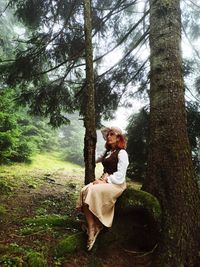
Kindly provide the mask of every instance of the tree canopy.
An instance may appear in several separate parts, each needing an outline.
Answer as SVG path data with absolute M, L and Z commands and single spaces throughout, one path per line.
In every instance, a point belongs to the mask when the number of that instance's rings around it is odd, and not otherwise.
M 9 6 L 13 8 L 19 19 L 27 26 L 28 30 L 18 38 L 18 43 L 23 43 L 23 48 L 20 48 L 17 43 L 15 54 L 9 60 L 1 63 L 0 71 L 4 78 L 4 81 L 11 86 L 17 85 L 20 87 L 19 94 L 19 103 L 28 103 L 33 114 L 49 116 L 51 124 L 57 126 L 67 120 L 66 113 L 73 112 L 78 108 L 81 114 L 84 114 L 84 105 L 85 75 L 83 71 L 85 63 L 83 62 L 84 54 L 83 7 L 81 1 L 36 1 L 28 0 L 26 1 L 9 1 Z M 106 1 L 106 3 L 99 1 L 93 1 L 92 11 L 94 52 L 95 72 L 95 85 L 97 120 L 97 125 L 100 121 L 100 118 L 107 118 L 112 116 L 120 101 L 121 97 L 130 83 L 134 84 L 143 80 L 142 70 L 145 68 L 145 64 L 140 62 L 139 58 L 131 52 L 138 46 L 143 44 L 148 33 L 148 26 L 143 27 L 141 32 L 141 22 L 145 20 L 145 16 L 148 12 L 143 15 L 137 13 L 137 1 Z M 103 57 L 120 45 L 126 53 L 118 63 L 102 73 L 101 61 Z M 131 12 L 135 12 L 135 22 L 133 27 L 131 24 L 119 23 L 123 19 L 132 20 Z M 127 41 L 125 46 L 124 44 L 125 39 Z M 34 9 L 34 13 L 29 11 Z

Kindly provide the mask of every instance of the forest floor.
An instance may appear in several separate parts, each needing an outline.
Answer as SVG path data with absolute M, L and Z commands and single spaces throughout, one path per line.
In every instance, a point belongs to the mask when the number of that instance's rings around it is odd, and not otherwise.
M 80 220 L 80 215 L 75 208 L 75 204 L 78 193 L 83 184 L 84 174 L 84 169 L 76 165 L 70 164 L 59 160 L 58 154 L 53 154 L 49 155 L 40 155 L 34 158 L 32 164 L 18 164 L 0 167 L 0 222 L 1 226 L 0 231 L 0 266 L 6 266 L 53 267 L 59 266 L 68 267 L 127 267 L 146 267 L 150 266 L 151 260 L 151 255 L 142 253 L 131 248 L 131 251 L 125 249 L 119 244 L 114 243 L 111 245 L 100 250 L 96 249 L 89 253 L 84 249 L 73 252 L 60 257 L 55 253 L 58 242 L 68 235 L 76 234 L 80 231 L 74 227 L 65 224 L 66 218 L 70 218 L 76 221 Z M 100 168 L 96 174 L 102 172 Z

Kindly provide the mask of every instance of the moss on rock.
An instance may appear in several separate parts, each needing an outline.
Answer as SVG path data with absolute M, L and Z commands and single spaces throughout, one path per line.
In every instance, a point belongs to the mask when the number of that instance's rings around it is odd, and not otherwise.
M 144 191 L 140 190 L 135 190 L 134 188 L 130 187 L 125 190 L 125 191 L 122 195 L 118 200 L 116 206 L 116 213 L 119 214 L 125 214 L 129 213 L 134 210 L 138 209 L 142 209 L 146 211 L 150 214 L 151 214 L 155 221 L 156 222 L 160 222 L 161 218 L 161 208 L 159 203 L 157 199 L 152 195 Z
M 156 245 L 159 234 L 161 218 L 161 208 L 159 203 L 157 199 L 149 193 L 129 187 L 122 195 L 117 201 L 115 209 L 115 216 L 112 228 L 100 235 L 98 239 L 98 246 L 102 247 L 102 248 L 106 245 L 112 244 L 114 242 L 121 244 L 126 247 L 129 246 L 136 248 L 140 250 L 149 250 Z
M 112 230 L 115 234 L 117 240 L 125 246 L 129 244 L 140 250 L 148 250 L 153 248 L 157 242 L 160 230 L 161 218 L 161 208 L 159 203 L 157 199 L 152 195 L 148 193 L 141 190 L 136 190 L 130 186 L 122 195 L 118 200 L 116 204 L 116 208 L 115 217 L 113 225 Z

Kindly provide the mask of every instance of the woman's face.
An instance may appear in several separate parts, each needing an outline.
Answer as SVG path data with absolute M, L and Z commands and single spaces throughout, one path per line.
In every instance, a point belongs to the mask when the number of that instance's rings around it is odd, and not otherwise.
M 115 147 L 117 143 L 117 142 L 119 139 L 119 138 L 113 131 L 109 131 L 107 135 L 107 144 L 113 146 L 111 147 Z

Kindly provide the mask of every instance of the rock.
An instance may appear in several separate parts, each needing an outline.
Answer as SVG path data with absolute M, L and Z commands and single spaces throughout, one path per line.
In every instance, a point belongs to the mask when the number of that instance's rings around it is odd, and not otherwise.
M 111 244 L 115 242 L 122 245 L 125 248 L 131 250 L 132 248 L 141 251 L 147 251 L 151 250 L 156 245 L 159 234 L 160 229 L 161 213 L 161 209 L 158 201 L 155 197 L 148 193 L 140 190 L 136 190 L 131 187 L 127 189 L 117 201 L 115 211 L 115 216 L 112 228 L 101 232 L 95 244 L 99 249 L 104 248 Z M 62 240 L 58 245 L 56 250 L 58 256 L 62 256 L 67 253 L 72 253 L 80 249 L 86 249 L 86 234 L 78 232 L 80 233 L 71 235 Z
M 148 193 L 141 190 L 136 190 L 130 187 L 122 194 L 122 195 L 117 201 L 116 205 L 114 223 L 111 231 L 117 236 L 117 240 L 125 245 L 130 245 L 135 248 L 139 250 L 150 250 L 156 245 L 158 238 L 160 230 L 161 216 L 161 208 L 159 203 L 157 199 L 152 195 Z

